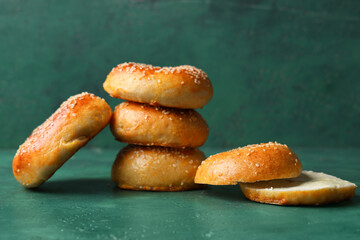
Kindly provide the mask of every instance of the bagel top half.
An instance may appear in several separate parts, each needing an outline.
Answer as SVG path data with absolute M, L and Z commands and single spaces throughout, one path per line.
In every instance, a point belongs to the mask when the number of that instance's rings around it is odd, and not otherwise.
M 197 171 L 195 178 L 195 183 L 218 185 L 234 185 L 240 182 L 253 182 L 298 177 L 302 170 L 302 165 L 295 153 L 287 146 L 277 143 L 270 142 L 268 143 L 250 145 L 214 155 L 211 156 L 201 163 Z
M 109 105 L 101 98 L 89 93 L 83 93 L 71 97 L 63 103 L 52 116 L 49 117 L 45 122 L 35 129 L 32 133 L 19 148 L 13 160 L 13 173 L 17 181 L 24 186 L 28 188 L 36 187 L 40 185 L 53 175 L 57 169 L 61 167 L 73 154 L 83 146 L 107 125 L 110 121 L 112 115 L 112 111 Z
M 112 69 L 103 85 L 104 89 L 113 97 L 141 103 L 145 103 L 157 106 L 161 106 L 188 109 L 192 109 L 201 108 L 209 102 L 213 95 L 213 87 L 206 73 L 195 67 L 186 65 L 174 67 L 158 67 L 150 65 L 135 63 L 123 63 Z

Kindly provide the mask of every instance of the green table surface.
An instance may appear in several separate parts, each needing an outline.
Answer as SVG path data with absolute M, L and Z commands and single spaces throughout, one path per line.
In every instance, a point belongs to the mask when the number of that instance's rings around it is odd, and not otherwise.
M 80 151 L 71 159 L 46 183 L 36 190 L 28 190 L 19 185 L 12 176 L 11 163 L 15 150 L 0 150 L 0 239 L 307 239 L 360 239 L 360 199 L 359 192 L 350 200 L 337 204 L 314 207 L 289 207 L 261 204 L 248 201 L 242 194 L 238 186 L 211 186 L 204 190 L 181 192 L 144 192 L 119 190 L 110 180 L 110 169 L 117 150 L 85 149 Z M 360 174 L 359 149 L 295 149 L 305 169 L 325 172 L 353 182 L 360 186 Z M 226 149 L 202 149 L 209 155 Z

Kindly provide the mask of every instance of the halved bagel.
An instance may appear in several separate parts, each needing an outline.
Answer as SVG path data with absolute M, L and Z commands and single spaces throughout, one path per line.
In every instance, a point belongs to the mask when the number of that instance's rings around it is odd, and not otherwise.
M 234 185 L 240 182 L 252 182 L 276 179 L 299 177 L 302 169 L 302 165 L 297 156 L 288 146 L 277 143 L 270 142 L 266 143 L 250 145 L 225 152 L 219 153 L 208 158 L 200 165 L 196 174 L 195 179 L 196 183 L 216 185 Z
M 296 178 L 275 180 L 252 183 L 239 183 L 244 195 L 249 199 L 257 202 L 281 205 L 318 205 L 338 202 L 352 197 L 355 193 L 356 185 L 352 183 L 327 174 L 310 171 L 303 171 L 300 176 Z

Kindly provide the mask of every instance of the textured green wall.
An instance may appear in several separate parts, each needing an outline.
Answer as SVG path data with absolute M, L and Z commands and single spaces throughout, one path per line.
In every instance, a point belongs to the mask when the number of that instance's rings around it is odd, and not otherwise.
M 209 123 L 211 133 L 206 147 L 230 147 L 271 140 L 277 140 L 293 146 L 340 147 L 360 147 L 360 32 L 360 1 L 199 1 L 128 1 L 110 0 L 102 1 L 88 0 L 80 1 L 66 0 L 52 1 L 48 0 L 10 1 L 0 0 L 0 148 L 15 148 L 66 99 L 71 95 L 84 91 L 92 92 L 103 97 L 114 107 L 120 101 L 109 97 L 102 89 L 102 84 L 111 68 L 121 62 L 130 61 L 149 63 L 156 65 L 173 65 L 188 64 L 197 66 L 207 72 L 214 85 L 215 94 L 210 104 L 200 111 Z M 119 146 L 107 129 L 88 145 L 99 147 Z

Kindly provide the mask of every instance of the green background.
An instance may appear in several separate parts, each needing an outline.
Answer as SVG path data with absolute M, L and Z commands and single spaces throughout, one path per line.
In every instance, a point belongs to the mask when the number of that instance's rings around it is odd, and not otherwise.
M 291 146 L 310 147 L 360 147 L 360 99 L 358 95 L 360 91 L 360 1 L 198 1 L 123 1 L 115 0 L 99 1 L 91 0 L 77 1 L 69 0 L 53 1 L 49 0 L 9 1 L 0 0 L 0 148 L 17 148 L 36 126 L 40 124 L 57 109 L 60 104 L 70 96 L 85 91 L 89 91 L 105 98 L 113 108 L 121 101 L 110 98 L 101 86 L 112 67 L 127 60 L 163 66 L 187 64 L 194 65 L 207 72 L 214 86 L 214 96 L 211 102 L 200 111 L 210 126 L 210 136 L 205 146 L 229 148 L 254 143 L 276 140 Z M 87 146 L 111 148 L 120 146 L 107 129 Z
M 360 96 L 360 1 L 251 1 L 231 0 L 227 1 L 197 0 L 162 1 L 78 0 L 0 0 L 0 239 L 233 239 L 360 239 L 360 199 L 358 192 L 350 201 L 319 207 L 282 207 L 256 203 L 246 200 L 238 186 L 211 186 L 204 190 L 169 193 L 119 190 L 110 180 L 110 170 L 116 154 L 123 144 L 115 141 L 108 128 L 88 144 L 89 148 L 80 150 L 39 189 L 28 190 L 20 186 L 12 176 L 11 162 L 17 148 L 33 130 L 55 111 L 62 102 L 72 95 L 85 91 L 104 97 L 113 108 L 122 100 L 110 98 L 101 86 L 113 66 L 126 61 L 140 62 L 163 66 L 187 64 L 196 66 L 207 72 L 214 86 L 214 99 L 200 111 L 210 126 L 210 137 L 202 149 L 207 156 L 238 146 L 273 140 L 288 144 L 294 149 L 306 170 L 321 171 L 360 184 Z

